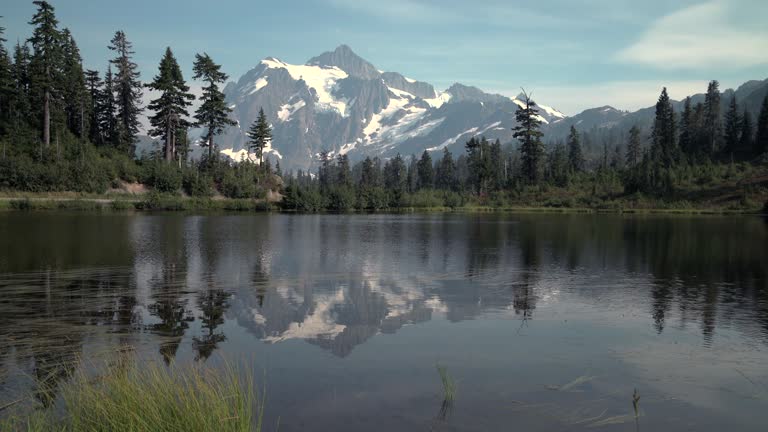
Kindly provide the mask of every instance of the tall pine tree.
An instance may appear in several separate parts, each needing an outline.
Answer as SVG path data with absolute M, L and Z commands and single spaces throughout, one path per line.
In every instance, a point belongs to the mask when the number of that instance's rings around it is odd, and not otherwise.
M 115 96 L 115 87 L 114 76 L 110 65 L 107 69 L 103 87 L 100 93 L 96 109 L 98 115 L 99 129 L 104 143 L 114 147 L 119 147 L 119 131 L 118 106 Z
M 719 151 L 722 125 L 721 126 L 720 103 L 721 99 L 719 89 L 719 81 L 713 80 L 708 85 L 707 92 L 705 96 L 704 111 L 704 123 L 706 142 L 706 147 L 705 152 L 713 156 Z
M 262 109 L 260 109 L 258 117 L 251 126 L 247 134 L 249 138 L 249 148 L 257 155 L 260 165 L 263 165 L 263 157 L 264 149 L 270 144 L 272 137 L 271 128 Z
M 435 183 L 437 188 L 443 190 L 453 190 L 457 187 L 456 172 L 456 166 L 451 153 L 446 147 L 443 154 L 443 155 L 437 167 Z
M 664 87 L 656 105 L 655 116 L 652 132 L 651 158 L 658 164 L 666 168 L 672 167 L 676 161 L 676 135 L 675 116 L 666 87 Z
M 754 143 L 754 151 L 756 156 L 760 156 L 768 153 L 768 93 L 763 101 L 757 123 L 757 131 Z
M 127 152 L 131 156 L 135 156 L 135 148 L 140 127 L 139 117 L 142 111 L 141 103 L 142 87 L 138 66 L 133 60 L 134 51 L 124 32 L 120 30 L 115 33 L 108 48 L 116 53 L 116 57 L 109 62 L 115 66 L 114 85 L 115 98 L 117 107 L 117 144 L 120 149 Z
M 190 126 L 187 109 L 194 97 L 189 91 L 189 87 L 184 80 L 181 70 L 169 46 L 159 64 L 159 72 L 147 87 L 160 93 L 158 97 L 150 102 L 147 108 L 155 113 L 148 118 L 153 129 L 149 131 L 150 136 L 163 138 L 164 144 L 163 152 L 165 161 L 171 163 L 177 156 L 176 148 L 180 138 L 187 139 L 182 132 Z
M 579 133 L 572 124 L 567 140 L 568 152 L 568 163 L 570 171 L 575 173 L 583 171 L 584 166 L 584 158 Z
M 14 85 L 12 73 L 12 66 L 10 57 L 5 45 L 6 39 L 4 38 L 5 28 L 0 25 L 0 133 L 4 133 L 10 118 L 10 114 L 12 103 L 12 99 L 14 92 Z
M 65 28 L 62 34 L 63 62 L 63 82 L 64 104 L 67 126 L 72 133 L 81 138 L 85 138 L 88 134 L 89 111 L 88 93 L 85 81 L 85 75 L 82 66 L 82 58 L 78 47 L 70 31 Z
M 215 63 L 207 53 L 197 55 L 193 66 L 194 74 L 193 79 L 205 81 L 207 85 L 203 88 L 200 105 L 195 114 L 196 125 L 207 129 L 204 138 L 204 146 L 208 146 L 208 155 L 209 161 L 213 161 L 214 147 L 214 137 L 222 132 L 226 126 L 237 124 L 228 115 L 233 111 L 226 106 L 224 93 L 219 89 L 219 85 L 227 80 L 228 76 L 220 70 L 221 66 Z
M 629 131 L 629 139 L 627 144 L 626 165 L 629 168 L 634 168 L 640 163 L 642 158 L 641 139 L 640 137 L 641 133 L 639 128 L 634 124 Z
M 740 118 L 738 110 L 738 106 L 735 94 L 731 99 L 728 109 L 725 114 L 724 133 L 724 137 L 725 151 L 728 157 L 732 157 L 737 152 L 739 143 L 740 123 Z
M 97 70 L 85 70 L 85 83 L 88 94 L 88 103 L 90 107 L 89 114 L 89 121 L 88 136 L 91 143 L 98 146 L 103 145 L 103 137 L 101 133 L 99 122 L 99 117 L 100 101 L 103 84 Z
M 46 149 L 50 146 L 51 138 L 51 112 L 60 97 L 61 87 L 61 44 L 62 38 L 58 27 L 58 21 L 55 16 L 54 9 L 47 1 L 34 1 L 33 3 L 38 9 L 29 24 L 35 27 L 29 41 L 34 51 L 30 63 L 30 75 L 31 89 L 36 103 L 40 106 L 42 121 L 42 143 Z M 41 157 L 43 156 L 41 148 Z
M 680 126 L 679 145 L 681 152 L 687 156 L 691 156 L 694 154 L 693 143 L 693 130 L 694 126 L 693 121 L 693 114 L 690 97 L 686 97 L 683 111 L 681 115 Z
M 739 145 L 739 153 L 742 155 L 748 155 L 752 152 L 753 146 L 753 135 L 754 135 L 752 119 L 751 114 L 745 109 L 743 114 L 741 118 L 741 125 Z
M 527 184 L 536 184 L 541 178 L 540 167 L 544 151 L 543 144 L 541 140 L 543 134 L 540 130 L 541 122 L 535 102 L 523 91 L 524 101 L 523 105 L 518 107 L 515 116 L 517 124 L 512 130 L 514 131 L 513 136 L 521 142 L 520 148 L 522 167 L 522 173 Z
M 434 169 L 431 157 L 428 151 L 426 149 L 422 154 L 422 155 L 417 164 L 418 180 L 418 188 L 423 189 L 432 188 L 434 180 Z

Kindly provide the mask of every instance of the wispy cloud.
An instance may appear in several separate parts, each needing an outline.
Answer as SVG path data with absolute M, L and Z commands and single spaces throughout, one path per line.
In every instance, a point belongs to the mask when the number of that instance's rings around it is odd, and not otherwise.
M 717 66 L 723 68 L 740 68 L 764 64 L 768 64 L 768 28 L 763 21 L 768 10 L 764 1 L 748 5 L 746 1 L 726 0 L 715 0 L 688 7 L 660 18 L 634 43 L 615 54 L 614 59 L 620 62 L 645 65 L 663 69 L 688 69 Z M 751 20 L 742 18 L 733 20 L 734 14 L 746 12 L 755 17 L 759 15 L 761 22 L 754 28 Z

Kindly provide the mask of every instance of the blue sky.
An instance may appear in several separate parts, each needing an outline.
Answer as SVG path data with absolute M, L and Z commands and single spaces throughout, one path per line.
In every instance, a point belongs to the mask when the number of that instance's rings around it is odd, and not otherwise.
M 571 115 L 587 108 L 609 104 L 624 110 L 653 105 L 662 85 L 668 86 L 673 99 L 704 90 L 709 79 L 719 79 L 724 87 L 736 86 L 747 80 L 768 78 L 768 0 L 555 0 L 523 1 L 501 0 L 288 0 L 276 1 L 254 0 L 142 0 L 120 1 L 96 0 L 52 0 L 61 24 L 72 30 L 89 68 L 104 70 L 110 53 L 106 46 L 117 28 L 125 31 L 134 45 L 143 80 L 150 80 L 166 46 L 171 46 L 189 78 L 195 52 L 207 51 L 235 79 L 269 55 L 291 63 L 301 63 L 344 42 L 380 69 L 401 72 L 407 76 L 432 83 L 442 90 L 455 81 L 512 96 L 522 87 L 533 91 L 535 99 Z M 9 44 L 29 36 L 28 22 L 35 9 L 31 0 L 4 0 L 2 25 L 6 27 Z

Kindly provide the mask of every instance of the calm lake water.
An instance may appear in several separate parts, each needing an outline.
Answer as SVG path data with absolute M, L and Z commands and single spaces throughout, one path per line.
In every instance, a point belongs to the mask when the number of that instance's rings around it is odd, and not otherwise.
M 354 431 L 443 430 L 457 431 L 536 430 L 675 431 L 768 431 L 768 221 L 757 217 L 711 217 L 511 214 L 475 215 L 239 215 L 32 213 L 0 213 L 0 406 L 32 391 L 42 403 L 50 403 L 40 390 L 55 390 L 71 372 L 59 366 L 131 345 L 146 361 L 220 364 L 225 360 L 247 364 L 267 391 L 267 430 L 273 430 L 279 417 L 280 431 L 315 430 Z M 436 364 L 444 365 L 457 383 L 456 401 L 445 411 Z M 631 400 L 635 387 L 640 395 L 640 418 L 636 424 Z

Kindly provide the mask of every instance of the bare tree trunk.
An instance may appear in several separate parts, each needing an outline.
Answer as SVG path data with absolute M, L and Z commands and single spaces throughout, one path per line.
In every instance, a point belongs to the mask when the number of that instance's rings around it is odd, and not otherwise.
M 46 148 L 48 148 L 50 144 L 50 92 L 46 89 L 44 94 L 43 121 L 43 142 Z

